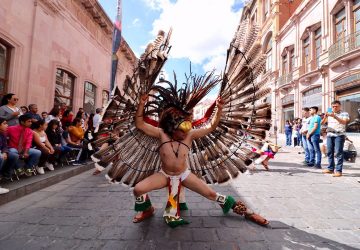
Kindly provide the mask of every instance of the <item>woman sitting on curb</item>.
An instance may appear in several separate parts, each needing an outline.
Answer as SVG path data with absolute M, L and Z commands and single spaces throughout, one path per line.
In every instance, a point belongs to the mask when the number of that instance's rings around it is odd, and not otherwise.
M 53 164 L 49 163 L 49 157 L 55 153 L 54 149 L 50 143 L 45 132 L 46 129 L 48 125 L 44 119 L 42 119 L 35 123 L 33 127 L 34 127 L 34 146 L 41 151 L 41 155 L 38 166 L 37 165 L 36 169 L 39 174 L 45 174 L 44 169 L 44 167 L 48 168 L 51 171 L 55 170 L 54 169 Z

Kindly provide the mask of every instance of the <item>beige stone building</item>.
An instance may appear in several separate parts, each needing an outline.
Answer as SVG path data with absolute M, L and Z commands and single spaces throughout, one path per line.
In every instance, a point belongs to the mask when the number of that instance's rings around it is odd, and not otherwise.
M 83 107 L 89 112 L 93 112 L 94 108 L 103 106 L 109 94 L 109 88 L 111 61 L 112 35 L 113 23 L 96 0 L 2 0 L 0 7 L 0 95 L 11 92 L 19 95 L 19 105 L 38 104 L 40 111 L 49 111 L 55 103 L 64 102 L 76 112 L 79 107 Z M 124 39 L 118 53 L 119 61 L 117 80 L 117 84 L 121 84 L 126 74 L 131 74 L 133 68 L 137 61 L 136 57 Z
M 352 122 L 359 117 L 358 110 L 360 106 L 360 0 L 306 0 L 302 1 L 296 0 L 290 1 L 278 0 L 254 0 L 246 5 L 241 19 L 247 18 L 260 25 L 263 51 L 268 56 L 267 68 L 262 78 L 268 78 L 268 82 L 273 89 L 271 101 L 273 105 L 273 120 L 279 131 L 283 131 L 285 120 L 291 120 L 297 117 L 301 117 L 301 111 L 303 107 L 319 106 L 320 112 L 325 112 L 333 100 L 340 100 L 344 110 L 350 114 Z M 358 138 L 360 127 L 353 126 L 348 128 L 349 134 Z

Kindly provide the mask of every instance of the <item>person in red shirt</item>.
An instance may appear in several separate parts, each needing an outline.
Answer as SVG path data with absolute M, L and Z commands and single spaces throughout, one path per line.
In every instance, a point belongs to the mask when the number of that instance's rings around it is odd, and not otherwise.
M 9 151 L 18 155 L 20 160 L 21 159 L 25 161 L 25 170 L 21 168 L 16 168 L 19 175 L 25 174 L 27 176 L 31 176 L 33 172 L 33 166 L 36 166 L 38 163 L 41 155 L 41 151 L 33 148 L 31 148 L 33 136 L 33 132 L 30 128 L 32 124 L 32 117 L 28 114 L 19 116 L 19 125 L 13 126 L 8 128 L 8 133 L 7 131 L 9 146 Z

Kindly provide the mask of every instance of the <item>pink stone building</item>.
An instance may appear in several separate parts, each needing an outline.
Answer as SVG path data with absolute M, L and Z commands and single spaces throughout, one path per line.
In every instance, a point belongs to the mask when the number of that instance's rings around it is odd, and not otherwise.
M 109 96 L 109 90 L 112 37 L 113 23 L 96 0 L 2 0 L 0 7 L 0 95 L 11 92 L 17 94 L 19 98 L 19 106 L 34 103 L 38 104 L 39 111 L 49 111 L 55 103 L 64 102 L 75 111 L 80 107 L 84 107 L 87 112 L 93 112 L 96 107 L 102 107 Z M 123 40 L 121 47 L 118 53 L 119 63 L 116 84 L 121 84 L 126 75 L 131 73 L 138 60 L 127 43 Z
M 266 70 L 259 80 L 265 80 L 273 89 L 271 101 L 273 109 L 273 123 L 278 129 L 282 133 L 285 121 L 300 117 L 304 107 L 318 106 L 320 112 L 326 112 L 333 100 L 339 100 L 342 104 L 343 110 L 349 113 L 352 122 L 360 118 L 358 112 L 360 108 L 360 0 L 303 0 L 252 0 L 247 3 L 242 14 L 242 19 L 249 19 L 251 23 L 256 23 L 260 25 L 261 42 L 263 46 L 263 51 L 267 56 Z M 360 126 L 348 127 L 348 135 L 357 140 L 357 145 L 360 145 Z

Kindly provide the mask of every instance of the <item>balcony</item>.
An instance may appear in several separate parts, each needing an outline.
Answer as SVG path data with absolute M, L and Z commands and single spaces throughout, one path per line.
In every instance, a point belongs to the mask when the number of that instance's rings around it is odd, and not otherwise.
M 284 75 L 280 76 L 278 79 L 278 87 L 280 87 L 284 85 L 285 85 L 293 80 L 293 74 L 291 71 L 291 73 Z
M 329 47 L 329 62 L 330 62 L 350 52 L 359 48 L 360 46 L 360 31 L 355 33 L 354 33 L 347 36 L 342 39 L 339 40 Z

